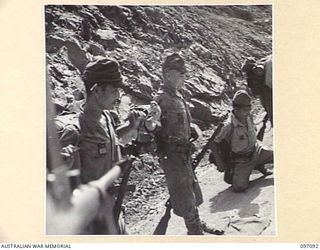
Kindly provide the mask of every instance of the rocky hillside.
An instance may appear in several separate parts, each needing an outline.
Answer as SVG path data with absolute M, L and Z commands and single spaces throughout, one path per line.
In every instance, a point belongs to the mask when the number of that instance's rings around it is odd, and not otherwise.
M 271 6 L 147 6 L 85 6 L 63 5 L 47 5 L 45 9 L 46 51 L 48 83 L 50 87 L 53 101 L 59 113 L 66 110 L 77 111 L 85 99 L 84 85 L 81 79 L 81 75 L 87 63 L 96 57 L 103 56 L 113 57 L 119 61 L 127 88 L 124 105 L 129 103 L 142 104 L 148 103 L 161 84 L 161 64 L 166 54 L 178 50 L 187 61 L 188 74 L 184 94 L 190 105 L 193 118 L 201 124 L 214 123 L 221 115 L 228 105 L 235 86 L 241 87 L 244 83 L 244 79 L 239 70 L 244 57 L 248 56 L 261 57 L 272 53 L 272 10 Z
M 45 7 L 47 75 L 53 101 L 59 114 L 64 111 L 78 111 L 85 98 L 84 85 L 81 79 L 81 75 L 87 63 L 101 56 L 113 57 L 119 61 L 126 87 L 119 111 L 123 119 L 130 104 L 147 104 L 162 82 L 161 65 L 166 55 L 172 52 L 179 52 L 186 59 L 188 72 L 184 94 L 190 105 L 193 118 L 204 130 L 204 136 L 196 142 L 195 146 L 198 151 L 206 142 L 212 133 L 211 128 L 228 107 L 235 88 L 243 88 L 245 81 L 240 69 L 245 56 L 262 57 L 272 52 L 272 6 L 73 6 L 50 6 Z M 136 186 L 135 191 L 127 194 L 124 204 L 126 208 L 126 223 L 130 232 L 134 234 L 148 234 L 152 233 L 163 212 L 165 202 L 168 197 L 164 175 L 156 159 L 149 155 L 142 155 L 135 163 L 128 182 Z M 208 198 L 226 189 L 226 185 L 217 179 L 222 176 L 209 166 L 204 159 L 198 170 L 199 179 Z M 168 234 L 184 234 L 184 227 L 173 219 Z M 217 218 L 205 207 L 210 205 L 209 199 L 201 211 L 204 219 Z M 262 120 L 260 103 L 256 99 L 254 112 L 256 120 Z M 261 199 L 268 204 L 273 204 L 273 187 L 267 193 L 269 198 Z M 257 214 L 269 222 L 270 216 Z M 261 233 L 247 231 L 248 235 L 256 235 Z M 224 211 L 225 207 L 218 202 L 217 206 Z M 221 198 L 235 197 L 228 193 Z M 232 215 L 223 212 L 222 217 L 228 217 Z M 208 180 L 200 176 L 211 176 Z M 245 204 L 239 209 L 246 209 Z

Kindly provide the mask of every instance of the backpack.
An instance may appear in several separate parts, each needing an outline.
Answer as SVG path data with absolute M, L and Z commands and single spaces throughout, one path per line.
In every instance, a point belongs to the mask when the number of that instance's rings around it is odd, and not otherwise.
M 232 122 L 231 124 L 230 136 L 230 140 L 224 139 L 219 143 L 217 143 L 218 145 L 221 156 L 222 161 L 226 164 L 227 164 L 230 158 L 231 150 L 230 144 L 231 142 L 231 138 L 233 134 L 234 130 L 234 126 Z M 214 164 L 217 165 L 217 163 L 213 153 L 210 153 L 209 158 L 209 162 Z
M 218 144 L 219 152 L 221 155 L 221 159 L 224 163 L 226 167 L 227 166 L 224 172 L 224 181 L 228 184 L 232 184 L 233 172 L 233 166 L 232 166 L 230 161 L 231 153 L 230 141 L 224 139 L 219 143 Z M 213 152 L 211 152 L 209 156 L 209 162 L 215 164 L 217 167 L 217 163 Z M 234 131 L 234 127 L 232 123 L 231 124 L 231 128 L 230 137 L 231 137 Z

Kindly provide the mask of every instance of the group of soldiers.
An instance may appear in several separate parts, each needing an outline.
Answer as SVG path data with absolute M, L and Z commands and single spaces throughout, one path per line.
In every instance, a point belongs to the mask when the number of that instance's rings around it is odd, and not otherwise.
M 60 156 L 64 159 L 62 164 L 69 166 L 69 170 L 79 170 L 80 180 L 75 190 L 84 192 L 89 190 L 103 208 L 88 213 L 88 219 L 75 230 L 61 230 L 66 234 L 80 233 L 93 234 L 99 233 L 108 234 L 127 234 L 121 214 L 116 220 L 113 211 L 116 200 L 114 196 L 104 190 L 97 184 L 107 173 L 114 170 L 114 166 L 118 165 L 122 158 L 121 149 L 138 138 L 140 129 L 156 138 L 157 150 L 160 166 L 164 172 L 170 197 L 170 202 L 175 214 L 183 218 L 186 226 L 188 235 L 203 235 L 204 223 L 199 216 L 198 206 L 203 203 L 203 199 L 200 186 L 192 167 L 192 141 L 198 137 L 197 131 L 192 124 L 192 119 L 188 105 L 180 91 L 184 86 L 186 71 L 185 61 L 177 52 L 166 57 L 162 65 L 163 84 L 157 95 L 151 103 L 149 112 L 145 113 L 138 110 L 131 110 L 124 125 L 118 125 L 113 110 L 115 106 L 119 104 L 120 90 L 124 87 L 118 62 L 112 59 L 106 58 L 91 62 L 87 65 L 83 75 L 87 98 L 81 112 L 76 116 L 77 124 L 65 126 L 59 135 Z M 241 192 L 248 188 L 250 174 L 255 168 L 265 175 L 273 174 L 263 165 L 273 162 L 273 151 L 265 149 L 257 140 L 255 127 L 250 112 L 252 107 L 251 102 L 251 97 L 246 90 L 238 90 L 233 97 L 233 110 L 212 143 L 211 150 L 217 169 L 222 172 L 232 166 L 233 174 L 231 184 L 235 192 Z M 47 228 L 49 233 L 60 234 L 61 227 L 55 221 L 58 217 L 53 202 L 49 202 L 47 216 Z M 66 221 L 78 218 L 64 216 L 63 224 L 68 225 Z M 90 204 L 80 207 L 79 211 L 90 210 Z M 245 64 L 248 80 L 250 76 L 249 70 L 250 62 Z M 226 155 L 226 143 L 228 147 L 228 162 L 221 156 Z M 48 200 L 52 199 L 49 193 Z

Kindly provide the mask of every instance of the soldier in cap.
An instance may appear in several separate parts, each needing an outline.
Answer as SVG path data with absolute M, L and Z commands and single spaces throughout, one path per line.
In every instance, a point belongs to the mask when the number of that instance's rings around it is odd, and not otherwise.
M 272 127 L 273 125 L 273 111 L 272 100 L 273 96 L 272 91 L 272 56 L 270 55 L 259 60 L 254 59 L 256 58 L 250 57 L 246 58 L 242 66 L 242 71 L 246 74 L 248 86 L 254 96 L 260 97 L 261 102 L 270 120 Z
M 191 116 L 186 102 L 183 97 L 179 92 L 184 85 L 186 69 L 184 61 L 179 54 L 172 54 L 166 58 L 162 66 L 163 80 L 163 88 L 155 99 L 161 108 L 161 129 L 158 135 L 158 149 L 160 156 L 160 165 L 164 171 L 170 196 L 170 200 L 175 214 L 184 218 L 185 224 L 189 235 L 199 235 L 203 234 L 200 221 L 197 207 L 203 202 L 200 186 L 192 169 L 191 162 L 191 136 L 192 132 L 191 123 Z
M 143 118 L 142 114 L 138 112 L 131 112 L 128 117 L 129 123 L 120 127 L 116 127 L 113 117 L 110 112 L 119 101 L 120 95 L 120 90 L 123 86 L 119 65 L 116 61 L 108 58 L 103 58 L 92 62 L 87 65 L 83 75 L 87 97 L 83 110 L 78 115 L 78 128 L 74 126 L 69 126 L 65 128 L 60 138 L 60 143 L 63 150 L 62 154 L 65 158 L 73 156 L 73 151 L 78 150 L 80 157 L 80 166 L 72 166 L 80 169 L 80 178 L 82 183 L 86 183 L 98 179 L 111 169 L 114 163 L 118 162 L 121 158 L 119 143 L 119 139 L 124 145 L 136 136 L 138 126 Z M 124 229 L 120 227 L 120 233 L 124 233 Z M 115 203 L 114 198 L 108 202 Z M 114 204 L 109 204 L 111 210 Z M 152 121 L 148 125 L 152 128 Z
M 265 148 L 258 144 L 256 133 L 251 113 L 251 98 L 246 91 L 240 90 L 235 93 L 233 100 L 233 110 L 229 118 L 225 122 L 220 132 L 215 139 L 215 142 L 212 149 L 213 157 L 217 166 L 218 171 L 222 172 L 231 167 L 233 170 L 233 175 L 231 182 L 233 188 L 235 192 L 241 192 L 247 189 L 249 185 L 249 178 L 251 173 L 254 169 L 258 170 L 265 175 L 269 175 L 273 173 L 265 168 L 265 164 L 269 163 L 273 163 L 273 151 Z M 227 162 L 224 158 L 227 154 Z

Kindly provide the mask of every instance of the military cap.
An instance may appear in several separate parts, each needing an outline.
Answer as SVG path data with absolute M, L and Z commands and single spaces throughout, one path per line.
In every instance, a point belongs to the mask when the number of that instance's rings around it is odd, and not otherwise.
M 241 70 L 242 72 L 246 72 L 246 73 L 250 71 L 253 67 L 255 65 L 256 61 L 253 57 L 247 57 L 242 65 Z
M 162 71 L 169 69 L 171 69 L 179 71 L 185 74 L 186 70 L 185 64 L 183 59 L 179 54 L 175 53 L 170 55 L 169 55 L 164 62 L 162 66 Z
M 238 90 L 235 94 L 233 98 L 233 106 L 236 107 L 247 106 L 251 106 L 251 98 L 248 93 L 244 90 Z
M 83 74 L 83 79 L 87 90 L 90 90 L 94 85 L 95 84 L 111 84 L 117 87 L 121 87 L 123 86 L 121 74 L 119 69 L 119 65 L 118 62 L 112 59 L 108 58 L 102 58 L 95 61 L 88 63 Z

